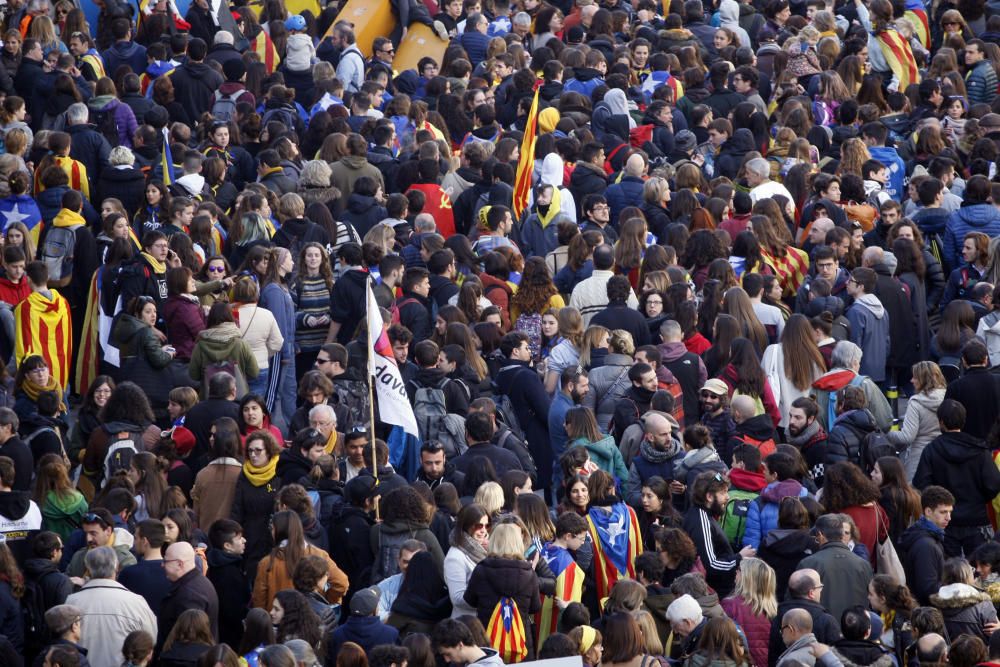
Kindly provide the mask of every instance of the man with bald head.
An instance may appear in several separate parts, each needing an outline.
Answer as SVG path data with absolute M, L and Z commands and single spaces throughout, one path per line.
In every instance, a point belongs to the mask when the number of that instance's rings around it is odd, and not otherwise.
M 803 245 L 803 249 L 811 255 L 813 248 L 824 245 L 827 233 L 834 228 L 835 224 L 833 220 L 828 217 L 821 217 L 814 220 L 810 227 L 806 242 Z
M 640 152 L 634 152 L 626 161 L 621 179 L 606 189 L 606 194 L 610 210 L 610 219 L 613 226 L 620 228 L 619 216 L 622 210 L 629 206 L 639 207 L 643 206 L 643 191 L 645 183 L 643 177 L 646 173 L 648 166 L 646 159 Z
M 948 663 L 948 643 L 939 633 L 928 633 L 917 639 L 917 658 L 921 665 L 943 665 Z
M 766 412 L 756 415 L 757 404 L 754 399 L 744 394 L 734 394 L 730 408 L 733 421 L 735 425 L 733 432 L 728 441 L 717 447 L 720 456 L 727 464 L 731 463 L 733 451 L 742 444 L 752 443 L 760 449 L 763 458 L 774 451 L 776 434 L 773 419 Z
M 662 412 L 649 410 L 640 419 L 644 435 L 638 453 L 631 461 L 628 480 L 626 480 L 624 489 L 626 501 L 633 506 L 640 506 L 642 487 L 650 477 L 658 476 L 668 482 L 672 481 L 674 464 L 684 458 L 684 451 L 678 438 L 674 438 L 673 425 Z
M 838 622 L 820 603 L 823 586 L 818 571 L 810 569 L 798 569 L 789 577 L 788 592 L 784 600 L 779 603 L 777 614 L 771 624 L 768 659 L 769 667 L 775 667 L 780 657 L 790 643 L 785 641 L 787 631 L 784 627 L 784 619 L 787 613 L 794 611 L 802 612 L 810 617 L 810 624 L 807 632 L 814 634 L 814 640 L 830 645 L 842 638 Z M 802 628 L 801 623 L 797 627 Z
M 188 609 L 200 609 L 208 615 L 214 639 L 218 640 L 218 617 L 219 603 L 217 594 L 213 585 L 202 573 L 200 566 L 196 564 L 196 555 L 191 543 L 181 541 L 171 544 L 164 555 L 163 564 L 168 580 L 172 583 L 171 589 L 161 605 L 159 619 L 159 631 L 157 641 L 157 651 L 161 650 L 168 634 L 181 614 Z
M 807 611 L 800 609 L 791 609 L 779 617 L 781 637 L 783 642 L 787 648 L 778 659 L 777 665 L 781 666 L 795 664 L 815 665 L 816 660 L 811 647 L 818 642 L 812 631 L 813 627 L 812 619 Z

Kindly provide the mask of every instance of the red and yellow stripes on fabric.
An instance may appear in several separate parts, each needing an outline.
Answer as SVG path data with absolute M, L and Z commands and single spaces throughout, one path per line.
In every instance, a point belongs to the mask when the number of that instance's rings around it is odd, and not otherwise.
M 794 295 L 804 282 L 809 269 L 809 256 L 805 251 L 786 245 L 786 256 L 781 258 L 776 257 L 765 249 L 761 249 L 762 256 L 766 264 L 773 269 L 785 296 Z
M 525 659 L 528 653 L 526 633 L 522 617 L 515 602 L 510 597 L 502 597 L 490 618 L 486 633 L 492 647 L 499 651 L 499 656 L 505 664 L 518 663 Z
M 272 74 L 280 63 L 279 55 L 273 42 L 267 33 L 262 30 L 250 41 L 250 49 L 259 55 L 266 68 L 268 74 Z
M 100 301 L 97 284 L 99 271 L 93 275 L 88 293 L 88 300 L 80 343 L 80 348 L 74 376 L 74 386 L 77 392 L 82 395 L 89 387 L 98 374 L 100 355 L 99 331 Z
M 532 179 L 534 168 L 534 161 L 535 145 L 537 137 L 537 123 L 540 86 L 536 86 L 520 148 L 519 159 L 516 174 L 513 198 L 513 215 L 515 220 L 519 220 L 521 215 L 528 205 L 528 196 L 532 186 Z
M 919 83 L 920 79 L 919 71 L 909 43 L 899 32 L 893 29 L 881 31 L 877 36 L 877 40 L 884 56 L 899 83 L 899 90 L 905 90 L 910 84 Z
M 581 601 L 584 573 L 576 563 L 572 562 L 556 577 L 555 595 L 541 595 L 542 609 L 535 615 L 535 622 L 537 637 L 536 646 L 540 647 L 548 636 L 558 631 L 558 622 L 561 609 L 556 600 L 560 600 L 566 603 Z
M 634 561 L 643 551 L 640 528 L 636 514 L 632 507 L 627 507 L 629 518 L 628 545 L 628 563 L 626 572 L 619 572 L 609 557 L 604 553 L 597 530 L 592 518 L 588 515 L 587 519 L 589 532 L 594 550 L 593 564 L 596 586 L 597 598 L 601 600 L 609 595 L 611 589 L 619 579 L 635 579 Z
M 57 156 L 53 156 L 55 163 L 63 169 L 69 180 L 69 187 L 80 192 L 86 199 L 90 200 L 89 180 L 86 168 L 82 163 L 69 157 Z M 35 192 L 40 193 L 45 189 L 41 182 L 41 170 L 36 170 L 35 177 Z
M 920 9 L 907 9 L 904 13 L 904 18 L 908 19 L 914 27 L 916 36 L 925 48 L 930 48 L 930 33 L 928 16 L 926 10 Z
M 52 301 L 37 293 L 32 293 L 15 308 L 15 360 L 18 367 L 25 357 L 37 354 L 44 358 L 52 375 L 65 390 L 68 385 L 72 355 L 72 339 L 71 316 L 68 303 L 55 289 L 51 289 Z

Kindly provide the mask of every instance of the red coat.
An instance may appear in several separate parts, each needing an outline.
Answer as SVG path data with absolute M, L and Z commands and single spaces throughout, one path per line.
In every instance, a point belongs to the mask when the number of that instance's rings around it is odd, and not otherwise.
M 774 398 L 773 392 L 767 379 L 765 377 L 764 382 L 764 395 L 760 398 L 765 411 L 772 419 L 776 428 L 777 428 L 781 418 L 780 410 Z M 735 390 L 739 377 L 734 365 L 728 364 L 719 377 L 727 384 L 731 399 Z
M 733 620 L 743 631 L 746 637 L 751 656 L 751 664 L 759 667 L 768 665 L 769 643 L 771 621 L 763 614 L 754 614 L 743 598 L 735 596 L 725 598 L 721 601 L 721 605 L 727 616 Z
M 30 294 L 31 290 L 25 275 L 17 285 L 5 277 L 0 278 L 0 301 L 16 306 Z
M 876 568 L 876 553 L 875 549 L 876 535 L 879 543 L 883 542 L 888 536 L 889 519 L 885 510 L 876 502 L 873 506 L 853 506 L 843 509 L 841 513 L 846 514 L 854 520 L 860 534 L 860 541 L 867 549 L 872 567 Z M 876 521 L 876 512 L 878 512 L 879 517 Z

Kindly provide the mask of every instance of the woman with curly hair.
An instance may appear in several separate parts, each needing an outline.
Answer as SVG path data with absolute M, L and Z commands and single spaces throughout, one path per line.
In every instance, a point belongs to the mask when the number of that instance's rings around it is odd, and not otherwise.
M 681 264 L 691 272 L 691 276 L 697 290 L 702 288 L 707 277 L 709 266 L 713 260 L 727 257 L 727 251 L 717 235 L 712 231 L 704 229 L 691 232 L 685 251 L 685 255 Z
M 313 610 L 307 598 L 301 593 L 295 590 L 282 590 L 275 595 L 270 608 L 271 620 L 276 629 L 276 641 L 280 644 L 292 639 L 303 639 L 313 646 L 319 647 L 323 638 L 319 618 Z
M 900 584 L 893 576 L 886 574 L 876 574 L 868 585 L 868 600 L 872 610 L 880 614 L 883 624 L 883 633 L 878 639 L 884 646 L 892 650 L 900 664 L 905 664 L 905 650 L 913 641 L 913 630 L 910 624 L 911 614 L 918 605 L 906 585 Z
M 439 566 L 443 563 L 444 555 L 440 545 L 433 533 L 429 529 L 429 524 L 434 512 L 415 490 L 408 486 L 404 486 L 391 491 L 380 500 L 382 522 L 373 527 L 370 533 L 370 543 L 372 551 L 376 556 L 372 569 L 373 580 L 380 580 L 398 573 L 399 566 L 395 559 L 386 560 L 379 546 L 385 536 L 405 534 L 411 539 L 417 539 L 425 544 Z
M 532 257 L 526 261 L 519 285 L 510 302 L 510 317 L 514 324 L 513 329 L 528 334 L 530 347 L 533 357 L 537 357 L 541 347 L 541 314 L 552 308 L 564 308 L 565 302 L 554 285 L 547 265 L 543 257 Z
M 160 438 L 160 428 L 156 425 L 154 415 L 148 399 L 144 391 L 134 383 L 126 381 L 117 385 L 99 415 L 102 426 L 94 431 L 89 440 L 82 460 L 83 474 L 93 485 L 92 489 L 100 489 L 104 474 L 104 463 L 109 442 L 114 438 L 113 434 L 123 431 L 142 433 L 142 449 L 150 451 Z M 86 497 L 87 489 L 80 487 Z
M 841 461 L 825 468 L 822 501 L 826 513 L 842 513 L 851 517 L 855 523 L 860 534 L 860 542 L 865 548 L 872 566 L 875 566 L 875 551 L 876 543 L 881 544 L 888 536 L 889 516 L 879 503 L 880 490 L 877 484 L 863 473 L 860 467 L 846 461 Z

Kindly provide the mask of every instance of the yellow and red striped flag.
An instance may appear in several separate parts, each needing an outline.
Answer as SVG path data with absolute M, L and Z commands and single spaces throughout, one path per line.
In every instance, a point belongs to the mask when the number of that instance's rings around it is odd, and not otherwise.
M 877 35 L 877 40 L 884 56 L 899 83 L 898 90 L 902 92 L 911 84 L 920 82 L 919 71 L 909 43 L 899 32 L 893 29 L 885 29 Z
M 549 543 L 541 550 L 541 557 L 545 560 L 556 577 L 555 590 L 554 595 L 542 595 L 542 609 L 535 616 L 536 630 L 538 634 L 536 645 L 540 647 L 548 636 L 558 631 L 558 622 L 561 608 L 557 600 L 567 603 L 581 601 L 584 574 L 567 549 Z
M 528 205 L 529 194 L 532 186 L 532 179 L 534 168 L 534 161 L 535 145 L 537 137 L 537 123 L 540 86 L 536 83 L 533 100 L 530 109 L 524 134 L 521 142 L 519 159 L 516 174 L 513 198 L 513 217 L 517 221 Z
M 250 49 L 259 55 L 266 68 L 267 74 L 272 74 L 280 63 L 280 59 L 275 46 L 269 35 L 265 31 L 261 30 L 254 38 L 250 40 Z
M 499 651 L 499 656 L 506 665 L 523 661 L 527 656 L 528 650 L 525 629 L 523 620 L 516 604 L 510 597 L 502 597 L 498 603 L 490 619 L 486 632 L 492 647 Z
M 68 385 L 72 355 L 72 337 L 71 316 L 68 303 L 55 289 L 51 289 L 51 299 L 35 291 L 15 307 L 15 360 L 18 367 L 26 356 L 39 355 L 45 359 L 52 376 L 64 390 Z
M 610 511 L 604 508 L 594 506 L 588 513 L 588 525 L 593 544 L 594 557 L 593 562 L 597 596 L 599 600 L 608 596 L 611 589 L 619 579 L 635 579 L 635 560 L 643 550 L 637 516 L 632 508 L 621 502 L 611 506 Z

